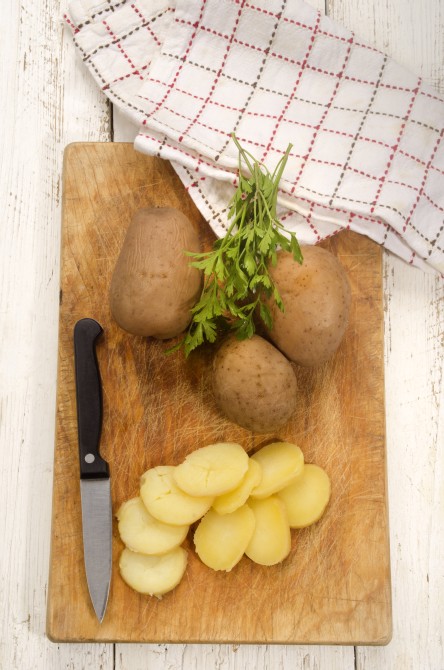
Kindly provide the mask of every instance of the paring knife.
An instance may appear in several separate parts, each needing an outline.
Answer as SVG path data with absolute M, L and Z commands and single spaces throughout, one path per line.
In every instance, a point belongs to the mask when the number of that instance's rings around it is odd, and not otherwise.
M 96 615 L 101 623 L 104 617 L 108 599 L 112 566 L 112 511 L 109 468 L 107 462 L 100 457 L 99 448 L 102 424 L 102 396 L 101 381 L 95 347 L 97 339 L 104 330 L 94 319 L 84 318 L 77 322 L 74 329 L 74 342 L 78 433 L 84 559 L 89 592 Z

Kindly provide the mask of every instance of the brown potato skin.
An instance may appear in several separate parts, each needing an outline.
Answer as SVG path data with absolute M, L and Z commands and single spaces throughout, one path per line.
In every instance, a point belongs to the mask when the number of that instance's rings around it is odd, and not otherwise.
M 230 420 L 247 429 L 262 433 L 274 431 L 286 423 L 296 408 L 298 393 L 296 377 L 291 364 L 274 346 L 258 335 L 254 335 L 249 339 L 239 341 L 233 336 L 225 340 L 214 357 L 212 382 L 215 401 L 218 407 Z
M 130 333 L 142 336 L 151 336 L 161 339 L 169 339 L 184 331 L 191 319 L 191 309 L 198 300 L 201 290 L 201 272 L 189 266 L 189 258 L 182 252 L 187 251 L 200 252 L 200 246 L 198 234 L 189 220 L 181 211 L 171 208 L 145 208 L 137 211 L 130 224 L 111 280 L 109 296 L 111 312 L 118 325 Z
M 342 265 L 332 253 L 318 246 L 302 246 L 303 264 L 297 263 L 289 252 L 278 251 L 276 267 L 270 267 L 270 273 L 282 297 L 285 311 L 279 309 L 272 299 L 268 300 L 273 320 L 273 328 L 267 331 L 270 339 L 288 358 L 302 366 L 314 366 L 322 364 L 332 356 L 340 344 L 347 326 L 350 311 L 351 291 L 347 275 Z

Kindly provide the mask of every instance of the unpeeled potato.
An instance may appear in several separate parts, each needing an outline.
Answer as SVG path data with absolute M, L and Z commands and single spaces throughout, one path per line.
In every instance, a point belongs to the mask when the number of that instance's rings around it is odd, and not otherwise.
M 192 496 L 217 496 L 236 488 L 243 478 L 248 468 L 248 455 L 240 444 L 232 443 L 216 443 L 196 450 L 189 454 L 182 463 L 175 468 L 173 475 L 175 481 L 179 488 Z
M 199 236 L 191 221 L 180 211 L 171 207 L 159 208 L 141 208 L 135 213 L 129 226 L 111 279 L 109 295 L 111 312 L 119 326 L 130 333 L 143 336 L 151 336 L 162 339 L 172 338 L 185 330 L 192 317 L 191 310 L 198 299 L 201 291 L 201 272 L 191 266 L 186 252 L 200 252 Z
M 213 503 L 214 496 L 194 497 L 189 495 L 178 487 L 174 479 L 175 466 L 157 466 L 144 473 L 141 478 L 140 495 L 144 504 L 152 516 L 165 523 L 175 525 L 188 525 L 198 520 L 206 513 Z
M 296 409 L 299 396 L 296 377 L 291 364 L 276 347 L 258 335 L 253 335 L 251 338 L 239 341 L 236 337 L 228 337 L 223 343 L 214 357 L 212 383 L 215 402 L 220 410 L 232 421 L 247 429 L 260 433 L 275 431 L 285 424 Z
M 225 514 L 233 512 L 244 504 L 247 500 L 252 490 L 260 483 L 262 476 L 262 470 L 259 462 L 250 458 L 248 464 L 248 469 L 241 482 L 236 488 L 226 493 L 216 497 L 212 506 L 215 511 L 219 514 Z
M 201 519 L 194 536 L 194 541 L 196 552 L 203 563 L 214 570 L 230 571 L 241 559 L 252 536 L 255 525 L 255 517 L 248 505 L 244 505 L 231 513 L 221 515 L 212 509 Z
M 160 597 L 175 588 L 181 580 L 185 571 L 187 563 L 187 552 L 181 547 L 177 547 L 169 552 L 159 556 L 155 555 L 150 556 L 134 552 L 127 548 L 122 551 L 119 562 L 120 573 L 125 582 L 132 588 L 140 593 Z
M 183 542 L 189 529 L 189 525 L 173 525 L 164 523 L 153 517 L 148 511 L 139 496 L 122 503 L 117 513 L 119 535 L 125 545 L 134 552 L 150 555 L 166 553 Z
M 285 310 L 281 311 L 272 298 L 266 299 L 272 315 L 273 325 L 268 334 L 273 343 L 291 360 L 303 366 L 314 366 L 322 364 L 332 356 L 341 342 L 348 323 L 351 299 L 351 289 L 345 269 L 333 254 L 318 246 L 302 246 L 303 260 L 302 265 L 294 261 L 292 253 L 282 251 L 278 251 L 276 266 L 270 265 L 270 274 L 282 298 Z
M 303 469 L 301 476 L 288 486 L 283 489 L 277 494 L 279 498 L 286 506 L 289 522 L 291 528 L 302 528 L 310 525 L 318 521 L 323 514 L 330 498 L 331 487 L 329 478 L 326 472 L 319 466 L 312 464 L 306 464 Z
M 260 483 L 252 490 L 251 495 L 254 498 L 265 498 L 275 493 L 286 486 L 302 472 L 304 464 L 304 457 L 300 448 L 296 445 L 285 442 L 276 442 L 265 446 L 250 457 L 261 465 L 262 477 Z
M 291 547 L 291 537 L 285 505 L 275 495 L 261 500 L 250 499 L 248 504 L 254 514 L 255 520 L 255 526 L 253 534 L 244 553 L 257 564 L 268 566 L 274 565 L 284 560 L 289 554 Z

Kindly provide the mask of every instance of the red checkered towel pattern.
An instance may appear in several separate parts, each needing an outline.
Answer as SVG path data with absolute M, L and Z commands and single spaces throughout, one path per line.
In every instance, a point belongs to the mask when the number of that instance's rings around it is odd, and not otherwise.
M 227 228 L 227 204 L 236 182 L 237 151 L 229 135 L 234 131 L 242 145 L 272 170 L 291 142 L 293 146 L 279 189 L 280 216 L 286 227 L 296 232 L 301 243 L 315 243 L 346 228 L 367 235 L 408 262 L 429 271 L 444 272 L 444 98 L 410 72 L 374 48 L 361 42 L 355 35 L 300 0 L 107 0 L 74 0 L 67 15 L 79 53 L 104 93 L 141 127 L 134 145 L 138 150 L 170 160 L 200 210 L 219 236 Z

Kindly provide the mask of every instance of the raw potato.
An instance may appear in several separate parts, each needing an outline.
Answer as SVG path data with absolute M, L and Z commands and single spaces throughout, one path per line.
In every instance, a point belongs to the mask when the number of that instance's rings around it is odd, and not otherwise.
M 117 513 L 119 535 L 125 545 L 134 552 L 150 555 L 166 553 L 182 543 L 186 536 L 190 525 L 176 525 L 166 524 L 154 518 L 147 510 L 140 497 L 136 497 L 125 502 L 121 505 Z
M 260 482 L 262 477 L 262 469 L 258 462 L 250 458 L 248 465 L 248 469 L 244 477 L 240 483 L 235 489 L 217 497 L 214 501 L 212 507 L 218 514 L 227 514 L 233 512 L 244 504 L 247 500 L 253 488 L 257 486 Z
M 304 457 L 300 448 L 294 444 L 283 442 L 276 442 L 265 446 L 250 457 L 255 460 L 260 464 L 262 471 L 262 478 L 260 484 L 253 489 L 251 493 L 252 497 L 262 499 L 284 488 L 302 473 L 304 465 Z
M 177 547 L 169 552 L 160 556 L 150 556 L 134 552 L 127 548 L 122 551 L 119 562 L 120 573 L 124 581 L 132 588 L 140 593 L 159 597 L 175 588 L 181 580 L 185 571 L 187 563 L 187 552 L 181 547 Z
M 132 334 L 166 339 L 171 338 L 184 331 L 191 319 L 191 309 L 198 300 L 201 290 L 201 274 L 199 270 L 190 267 L 189 260 L 184 251 L 200 252 L 200 245 L 198 235 L 192 224 L 181 211 L 171 208 L 146 208 L 136 212 L 130 224 L 112 276 L 109 299 L 112 315 L 120 327 Z
M 217 443 L 200 448 L 194 451 L 187 456 L 182 464 L 178 465 L 174 471 L 174 479 L 179 488 L 192 496 L 218 496 L 238 486 L 247 471 L 249 459 L 247 454 L 240 444 L 233 443 Z
M 176 485 L 174 478 L 175 466 L 158 466 L 149 470 L 142 475 L 141 482 L 140 495 L 144 504 L 152 516 L 165 523 L 176 525 L 188 525 L 200 519 L 210 508 L 214 500 L 214 496 L 194 497 L 187 494 Z
M 296 408 L 298 397 L 297 381 L 291 364 L 274 346 L 258 335 L 240 341 L 233 337 L 229 337 L 216 353 L 213 364 L 213 392 L 216 403 L 220 410 L 232 421 L 247 429 L 260 433 L 275 431 L 286 423 Z
M 291 528 L 302 528 L 311 525 L 321 518 L 329 501 L 331 489 L 330 480 L 326 472 L 319 466 L 312 464 L 306 464 L 300 477 L 287 487 L 282 490 L 277 494 L 286 506 L 289 522 Z
M 229 571 L 240 561 L 251 538 L 255 527 L 255 517 L 248 505 L 244 505 L 232 513 L 221 515 L 211 509 L 199 523 L 194 536 L 194 541 L 196 552 L 203 563 L 214 570 L 222 570 Z
M 279 563 L 287 557 L 291 548 L 291 537 L 285 505 L 275 495 L 262 500 L 250 499 L 248 503 L 254 514 L 256 522 L 254 532 L 245 552 L 250 559 L 259 564 L 269 566 Z
M 302 251 L 304 259 L 302 266 L 294 261 L 291 253 L 280 251 L 277 255 L 278 260 L 275 267 L 270 266 L 270 273 L 281 295 L 285 308 L 284 312 L 280 311 L 272 299 L 268 301 L 274 325 L 269 332 L 269 337 L 280 350 L 291 360 L 303 366 L 315 366 L 323 363 L 331 357 L 338 347 L 342 339 L 348 322 L 351 296 L 350 285 L 344 268 L 335 256 L 323 248 L 316 246 L 303 246 Z

